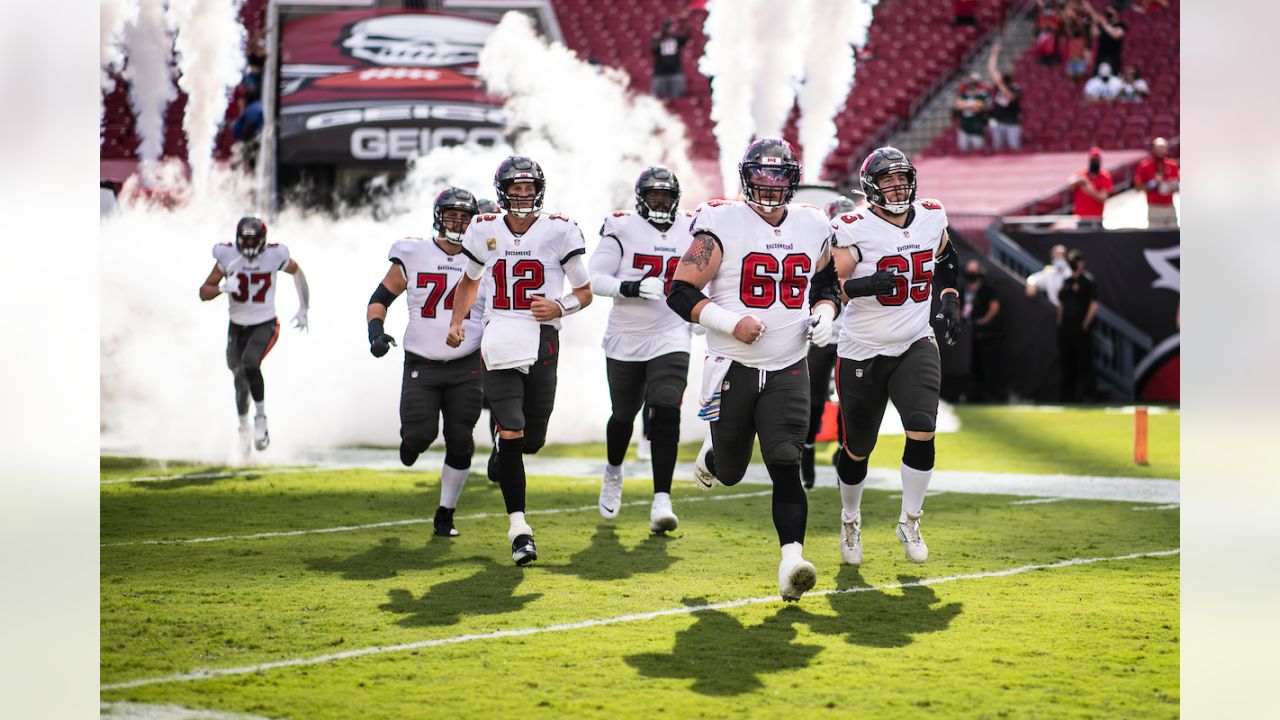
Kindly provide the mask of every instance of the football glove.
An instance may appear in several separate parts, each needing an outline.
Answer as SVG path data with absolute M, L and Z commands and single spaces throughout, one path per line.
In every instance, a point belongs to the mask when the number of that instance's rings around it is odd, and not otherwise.
M 893 293 L 897 286 L 897 274 L 887 270 L 881 270 L 865 277 L 849 279 L 843 285 L 844 294 L 851 298 L 857 297 L 885 295 Z
M 829 344 L 833 334 L 833 327 L 834 311 L 828 304 L 822 304 L 814 311 L 809 320 L 808 335 L 810 342 L 816 347 L 824 347 Z
M 370 350 L 371 354 L 375 357 L 381 357 L 387 354 L 389 348 L 396 345 L 395 339 L 384 331 L 384 321 L 378 318 L 375 318 L 368 323 Z
M 638 290 L 638 296 L 643 299 L 650 300 L 660 300 L 665 299 L 665 284 L 663 280 L 657 277 L 647 277 L 639 281 Z
M 955 345 L 961 334 L 962 326 L 960 320 L 958 301 L 958 295 L 954 293 L 945 293 L 940 296 L 941 306 L 935 318 L 944 324 L 944 341 L 949 345 Z
M 308 319 L 307 315 L 308 311 L 306 307 L 300 307 L 292 320 L 294 327 L 300 331 L 308 331 Z

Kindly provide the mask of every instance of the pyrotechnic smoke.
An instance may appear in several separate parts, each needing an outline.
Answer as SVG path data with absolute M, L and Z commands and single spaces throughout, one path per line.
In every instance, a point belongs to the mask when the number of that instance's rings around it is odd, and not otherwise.
M 803 182 L 818 182 L 825 158 L 838 146 L 837 130 L 834 119 L 843 108 L 854 81 L 855 65 L 853 48 L 864 45 L 874 6 L 878 0 L 811 0 L 811 30 L 807 34 L 807 53 L 805 59 L 805 82 L 798 95 L 799 111 L 798 138 L 805 155 Z
M 124 74 L 130 85 L 130 100 L 135 116 L 135 128 L 139 141 L 137 151 L 143 183 L 149 186 L 154 182 L 156 165 L 163 151 L 165 109 L 178 93 L 171 80 L 171 42 L 164 16 L 164 0 L 139 0 L 137 21 L 125 27 L 124 46 L 128 61 Z
M 244 48 L 245 32 L 239 20 L 240 0 L 170 0 L 168 16 L 175 33 L 176 60 L 180 71 L 179 85 L 187 95 L 183 126 L 187 139 L 188 158 L 194 188 L 201 189 L 207 181 L 212 158 L 214 143 L 226 111 L 230 91 L 239 84 L 245 64 Z
M 100 64 L 102 97 L 100 101 L 100 137 L 102 132 L 105 118 L 105 95 L 115 90 L 115 82 L 111 74 L 118 71 L 123 67 L 124 59 L 120 44 L 125 25 L 136 20 L 137 0 L 100 0 Z
M 710 0 L 707 5 L 708 16 L 704 24 L 704 32 L 707 38 L 703 55 L 699 62 L 699 72 L 709 77 L 712 90 L 711 118 L 715 124 L 713 131 L 717 141 L 724 197 L 736 197 L 740 184 L 736 163 L 756 132 L 753 114 L 754 79 L 759 64 L 768 55 L 743 39 L 756 37 L 755 19 L 763 0 Z
M 787 119 L 795 103 L 796 89 L 805 72 L 806 48 L 812 41 L 810 27 L 811 0 L 789 0 L 785 2 L 761 2 L 751 16 L 755 19 L 754 45 L 738 43 L 738 53 L 754 50 L 764 56 L 758 59 L 754 76 L 753 114 L 757 136 L 781 136 Z

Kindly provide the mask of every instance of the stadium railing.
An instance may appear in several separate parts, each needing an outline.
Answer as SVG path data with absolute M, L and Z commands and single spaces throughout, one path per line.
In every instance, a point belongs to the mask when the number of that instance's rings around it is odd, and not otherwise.
M 1093 345 L 1093 361 L 1098 383 L 1117 399 L 1132 400 L 1135 396 L 1135 370 L 1138 359 L 1145 356 L 1154 345 L 1150 337 L 1106 306 L 1100 303 L 1092 328 Z M 988 254 L 989 260 L 1025 282 L 1025 277 L 1044 268 L 1044 263 L 1029 253 L 1003 232 L 1001 223 L 992 223 L 986 233 L 990 248 Z

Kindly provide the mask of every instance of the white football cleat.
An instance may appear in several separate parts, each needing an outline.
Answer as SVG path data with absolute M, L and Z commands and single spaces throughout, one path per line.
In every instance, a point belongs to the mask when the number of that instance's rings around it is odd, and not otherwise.
M 841 517 L 842 522 L 841 527 L 840 552 L 842 563 L 849 565 L 861 565 L 863 554 L 860 538 L 861 525 L 860 512 L 856 512 L 851 521 L 846 519 L 842 512 Z
M 651 441 L 647 438 L 642 436 L 636 440 L 636 450 L 637 458 L 642 461 L 647 461 L 651 460 Z
M 711 437 L 708 435 L 695 460 L 693 474 L 695 480 L 701 489 L 709 490 L 716 484 L 717 480 L 715 476 L 707 467 L 706 458 L 713 446 Z
M 257 415 L 254 419 L 254 445 L 257 450 L 262 451 L 268 448 L 270 442 L 267 425 L 267 419 L 265 415 Z
M 655 493 L 651 508 L 650 525 L 651 533 L 658 534 L 674 531 L 678 526 L 678 519 L 673 511 L 669 493 Z
M 923 563 L 928 559 L 928 548 L 920 533 L 919 523 L 920 515 L 913 516 L 903 512 L 900 516 L 896 529 L 897 536 L 902 543 L 907 559 L 912 562 Z
M 623 486 L 623 475 L 620 465 L 616 472 L 611 472 L 609 466 L 606 465 L 599 497 L 598 508 L 601 516 L 606 519 L 613 519 L 617 517 L 620 511 Z
M 781 598 L 785 601 L 790 602 L 798 601 L 802 594 L 813 588 L 816 582 L 816 569 L 814 565 L 798 556 L 790 559 L 784 557 L 780 564 L 778 575 Z
M 532 528 L 525 523 L 517 525 L 512 525 L 508 532 L 508 539 L 511 544 L 513 561 L 518 566 L 522 567 L 536 560 L 537 556 L 536 546 L 534 542 Z

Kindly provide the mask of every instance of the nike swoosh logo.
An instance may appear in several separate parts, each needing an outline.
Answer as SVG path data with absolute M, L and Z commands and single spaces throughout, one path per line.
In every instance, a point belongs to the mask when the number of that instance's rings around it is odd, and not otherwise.
M 607 512 L 611 512 L 610 513 L 614 512 L 613 508 L 611 508 L 602 504 L 601 503 L 600 507 Z

